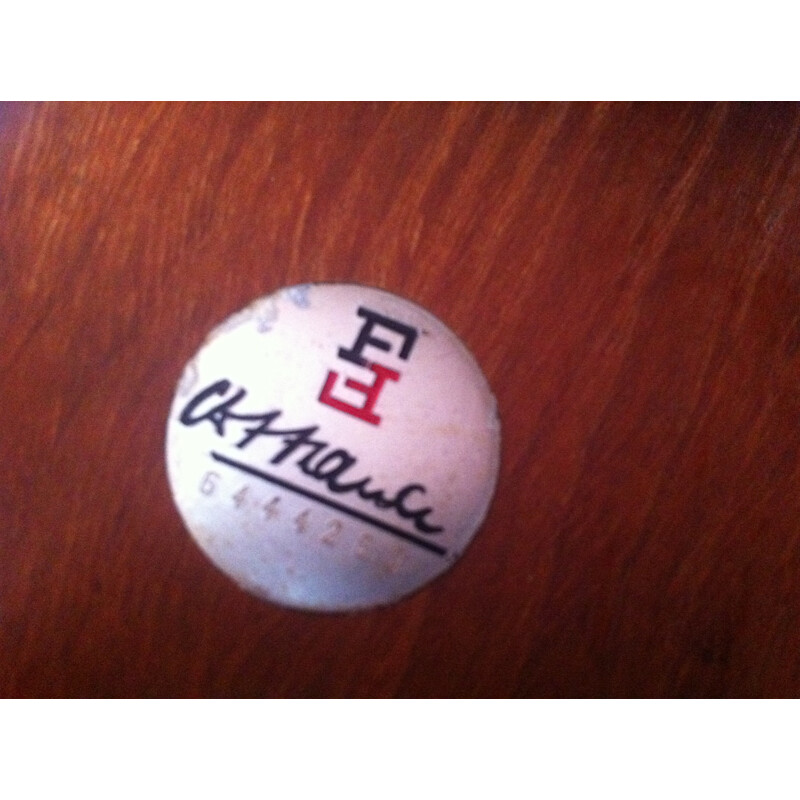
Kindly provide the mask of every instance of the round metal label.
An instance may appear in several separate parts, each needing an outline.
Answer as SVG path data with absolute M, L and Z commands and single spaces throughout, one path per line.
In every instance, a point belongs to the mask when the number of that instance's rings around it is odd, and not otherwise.
M 294 286 L 258 300 L 214 330 L 182 373 L 167 425 L 167 468 L 175 503 L 194 539 L 213 562 L 244 588 L 271 601 L 298 608 L 331 611 L 358 609 L 389 603 L 419 588 L 449 568 L 462 553 L 485 517 L 496 484 L 499 462 L 500 432 L 495 401 L 479 366 L 458 338 L 433 315 L 411 302 L 381 290 L 347 283 Z

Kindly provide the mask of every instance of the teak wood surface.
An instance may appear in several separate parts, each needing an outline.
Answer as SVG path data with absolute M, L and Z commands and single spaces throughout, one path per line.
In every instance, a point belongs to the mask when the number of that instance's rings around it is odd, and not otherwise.
M 5 696 L 206 696 L 284 697 L 798 696 L 800 681 L 800 107 L 793 105 L 44 104 L 0 107 L 0 695 Z M 483 368 L 498 400 L 503 434 L 501 477 L 485 524 L 455 568 L 416 594 L 384 609 L 348 614 L 305 613 L 271 605 L 245 593 L 209 563 L 186 532 L 172 502 L 164 465 L 164 428 L 177 377 L 212 327 L 256 298 L 288 284 L 344 280 L 382 287 L 424 305 L 462 337 Z

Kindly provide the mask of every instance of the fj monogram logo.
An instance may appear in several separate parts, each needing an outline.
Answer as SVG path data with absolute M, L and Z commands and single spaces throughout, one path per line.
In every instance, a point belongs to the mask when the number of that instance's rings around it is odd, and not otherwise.
M 381 418 L 375 410 L 381 392 L 387 381 L 398 382 L 401 377 L 401 372 L 371 360 L 364 356 L 365 349 L 370 347 L 392 354 L 399 343 L 397 354 L 400 360 L 408 360 L 419 334 L 415 328 L 361 306 L 356 312 L 364 321 L 351 348 L 338 347 L 338 358 L 370 370 L 375 376 L 370 385 L 352 378 L 345 378 L 343 386 L 364 395 L 364 403 L 360 406 L 354 405 L 333 395 L 340 377 L 337 371 L 329 371 L 319 396 L 319 402 L 373 425 L 380 425 Z M 395 334 L 390 341 L 373 334 L 374 328 L 382 328 Z

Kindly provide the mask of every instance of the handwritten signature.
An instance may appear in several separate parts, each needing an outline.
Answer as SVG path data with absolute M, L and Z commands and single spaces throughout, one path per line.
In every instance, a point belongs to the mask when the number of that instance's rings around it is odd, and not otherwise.
M 273 426 L 283 413 L 280 409 L 262 413 L 242 413 L 238 408 L 247 396 L 247 391 L 241 387 L 228 397 L 233 385 L 224 378 L 199 391 L 186 405 L 178 418 L 185 426 L 193 426 L 206 421 L 213 425 L 218 435 L 225 438 L 229 423 L 255 423 L 242 429 L 243 435 L 234 446 L 243 450 L 260 437 L 278 437 L 284 446 L 269 462 L 277 466 L 291 457 L 296 458 L 295 465 L 306 475 L 323 483 L 332 494 L 352 494 L 382 510 L 392 510 L 403 519 L 412 521 L 415 528 L 423 534 L 436 534 L 444 529 L 427 521 L 433 507 L 411 508 L 412 496 L 426 495 L 427 489 L 422 483 L 411 483 L 402 487 L 392 495 L 384 489 L 372 487 L 373 477 L 368 476 L 349 482 L 345 482 L 358 463 L 357 457 L 344 449 L 332 446 L 327 442 L 314 437 L 319 431 L 319 425 L 289 429 L 278 429 Z

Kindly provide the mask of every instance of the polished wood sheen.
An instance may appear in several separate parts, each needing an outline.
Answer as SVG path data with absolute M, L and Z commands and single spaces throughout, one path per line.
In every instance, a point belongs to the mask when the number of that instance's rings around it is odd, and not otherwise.
M 0 512 L 0 695 L 5 696 L 521 697 L 798 696 L 800 683 L 800 107 L 793 105 L 44 104 L 0 107 Z M 312 281 L 356 281 L 388 289 L 427 307 L 462 337 L 484 369 L 498 400 L 503 432 L 502 470 L 489 517 L 462 559 L 443 577 L 394 606 L 368 612 L 326 615 L 282 609 L 247 595 L 209 563 L 187 534 L 172 502 L 163 463 L 165 423 L 176 380 L 208 331 L 229 314 L 281 286 Z

